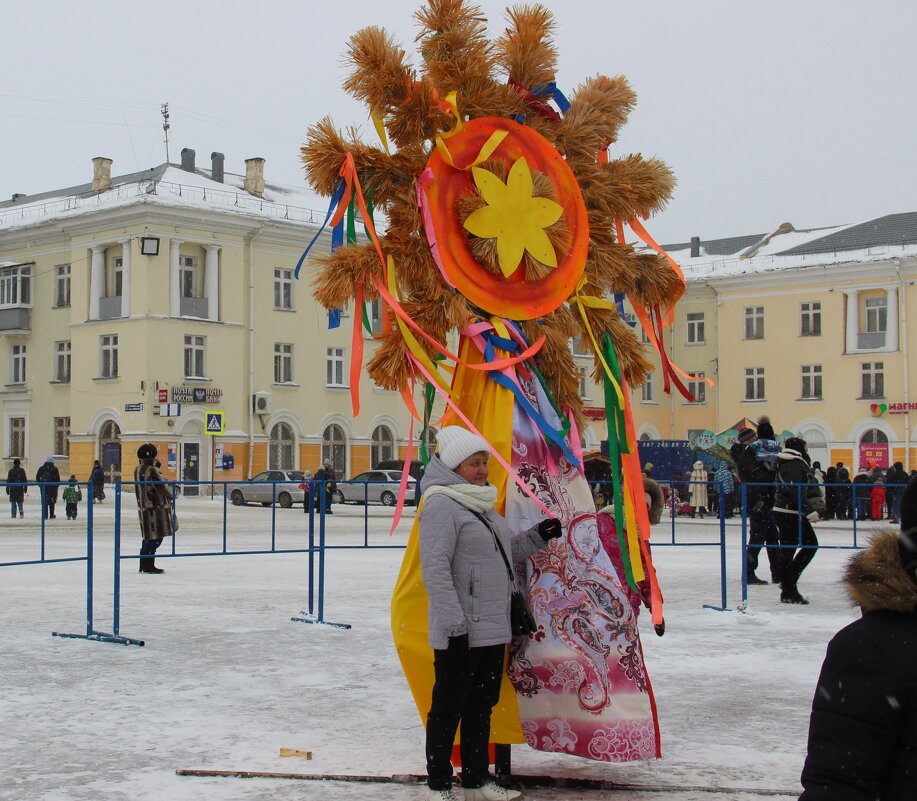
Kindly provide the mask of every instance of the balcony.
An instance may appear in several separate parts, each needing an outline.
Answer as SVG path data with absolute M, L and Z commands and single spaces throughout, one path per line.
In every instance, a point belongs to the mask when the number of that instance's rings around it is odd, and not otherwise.
M 208 298 L 204 297 L 200 298 L 196 297 L 182 297 L 180 300 L 180 317 L 190 317 L 204 319 L 208 319 L 208 311 L 209 309 Z
M 857 333 L 857 351 L 884 350 L 886 347 L 887 336 L 885 331 L 861 333 Z
M 9 307 L 7 308 L 0 308 L 0 333 L 8 334 L 31 331 L 31 309 L 27 307 Z
M 108 320 L 122 318 L 122 297 L 120 296 L 102 297 L 99 298 L 99 320 Z

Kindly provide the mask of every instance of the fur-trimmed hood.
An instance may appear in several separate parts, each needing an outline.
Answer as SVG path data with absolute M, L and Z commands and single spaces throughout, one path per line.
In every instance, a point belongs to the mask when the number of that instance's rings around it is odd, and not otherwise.
M 902 613 L 917 613 L 917 583 L 903 567 L 898 547 L 898 533 L 889 529 L 880 532 L 873 536 L 867 548 L 853 556 L 848 563 L 843 581 L 848 594 L 852 601 L 866 611 L 886 610 Z

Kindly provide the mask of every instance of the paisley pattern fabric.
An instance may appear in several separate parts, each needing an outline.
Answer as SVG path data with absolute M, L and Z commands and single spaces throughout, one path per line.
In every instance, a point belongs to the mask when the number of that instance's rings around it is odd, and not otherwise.
M 557 449 L 549 450 L 517 406 L 513 426 L 512 466 L 565 526 L 565 536 L 527 560 L 525 592 L 539 631 L 532 637 L 514 640 L 507 671 L 517 694 L 523 733 L 529 745 L 539 750 L 567 753 L 602 761 L 617 762 L 656 758 L 661 755 L 655 704 L 644 661 L 636 617 L 623 575 L 619 574 L 601 543 L 591 491 L 580 471 L 566 461 Z M 540 517 L 530 501 L 511 484 L 507 485 L 505 518 L 517 529 L 530 525 Z M 523 386 L 532 401 L 547 418 L 552 411 L 538 384 Z

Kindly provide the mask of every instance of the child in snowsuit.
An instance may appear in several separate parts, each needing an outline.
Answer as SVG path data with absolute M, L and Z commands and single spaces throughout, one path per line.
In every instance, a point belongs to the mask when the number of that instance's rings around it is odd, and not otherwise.
M 67 486 L 63 492 L 62 497 L 66 505 L 66 516 L 68 520 L 77 518 L 78 504 L 82 498 L 81 491 L 77 484 L 75 475 L 71 475 Z
M 875 481 L 870 491 L 871 509 L 871 520 L 883 520 L 883 509 L 885 502 L 886 492 L 883 479 L 879 476 Z

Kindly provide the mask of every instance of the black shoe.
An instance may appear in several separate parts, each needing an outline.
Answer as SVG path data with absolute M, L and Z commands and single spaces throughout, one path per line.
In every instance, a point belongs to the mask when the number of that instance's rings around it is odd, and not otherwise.
M 155 567 L 156 566 L 152 566 L 148 568 L 143 572 L 154 574 L 161 574 L 165 572 L 164 569 Z
M 747 584 L 750 585 L 768 585 L 768 582 L 756 576 L 754 572 L 748 573 Z
M 781 603 L 803 605 L 808 605 L 810 601 L 796 591 L 791 592 L 781 592 Z

